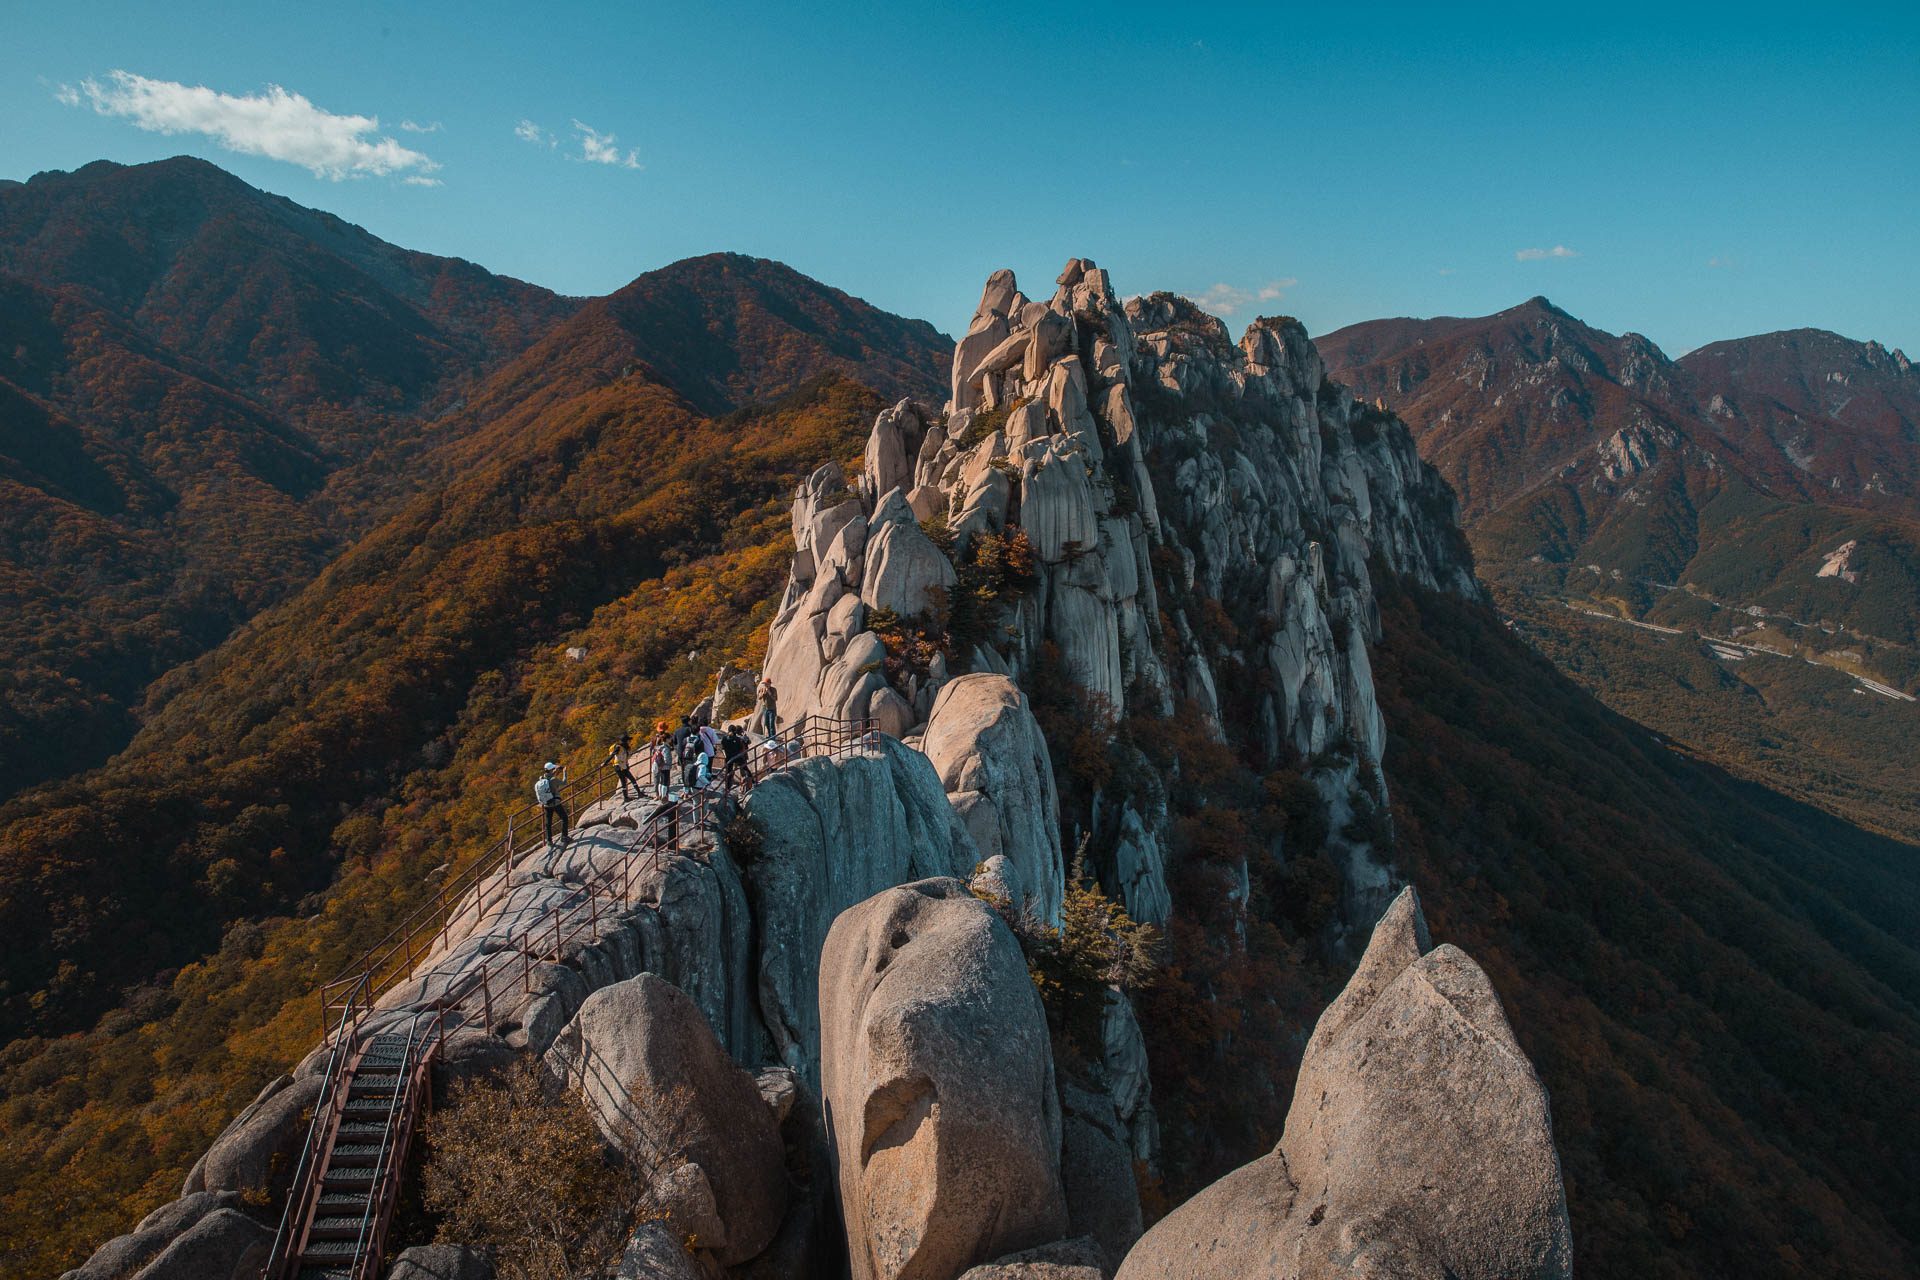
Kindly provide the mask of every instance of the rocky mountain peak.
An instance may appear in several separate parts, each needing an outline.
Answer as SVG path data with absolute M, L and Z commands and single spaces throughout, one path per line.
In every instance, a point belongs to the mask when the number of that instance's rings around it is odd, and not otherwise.
M 938 407 L 904 399 L 877 418 L 857 477 L 827 462 L 795 493 L 793 570 L 771 630 L 766 665 L 785 710 L 875 720 L 884 731 L 918 742 L 945 684 L 971 671 L 1028 679 L 1053 663 L 1097 715 L 1193 716 L 1218 737 L 1243 735 L 1267 760 L 1313 759 L 1316 780 L 1344 831 L 1356 807 L 1385 806 L 1378 765 L 1384 736 L 1367 653 L 1379 630 L 1370 574 L 1376 562 L 1427 586 L 1478 595 L 1450 492 L 1420 460 L 1403 425 L 1331 383 L 1305 328 L 1290 318 L 1256 320 L 1236 345 L 1222 322 L 1171 292 L 1119 300 L 1104 269 L 1079 257 L 1067 263 L 1048 302 L 1027 299 L 1011 271 L 994 272 L 954 353 L 949 400 Z M 1103 844 L 1119 850 L 1105 872 L 1141 920 L 1164 916 L 1164 804 L 1142 795 L 1099 814 Z M 1347 843 L 1352 920 L 1371 922 L 1395 883 L 1358 838 Z M 1030 883 L 1053 882 L 1058 873 L 1027 866 Z M 1245 704 L 1225 705 L 1244 681 Z M 1233 619 L 1231 639 L 1210 619 Z

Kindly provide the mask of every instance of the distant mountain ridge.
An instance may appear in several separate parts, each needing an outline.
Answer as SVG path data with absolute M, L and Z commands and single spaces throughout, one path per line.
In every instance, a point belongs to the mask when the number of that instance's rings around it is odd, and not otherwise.
M 1901 816 L 1920 795 L 1920 777 L 1903 764 L 1914 729 L 1897 698 L 1920 692 L 1920 374 L 1902 352 L 1808 328 L 1718 342 L 1671 361 L 1643 336 L 1598 331 L 1540 297 L 1488 317 L 1367 321 L 1318 340 L 1331 373 L 1405 418 L 1426 457 L 1460 493 L 1479 570 L 1508 610 L 1616 708 L 1787 791 L 1910 838 L 1920 827 Z
M 1621 442 L 1629 449 L 1644 442 L 1647 431 L 1664 427 L 1776 496 L 1875 510 L 1910 518 L 1920 516 L 1920 376 L 1902 352 L 1808 328 L 1713 343 L 1672 361 L 1642 334 L 1606 334 L 1537 296 L 1516 307 L 1483 318 L 1383 319 L 1354 325 L 1316 339 L 1330 368 L 1359 394 L 1408 415 L 1426 454 L 1449 473 L 1470 516 L 1484 515 L 1538 486 L 1618 431 L 1641 427 Z
M 0 772 L 8 791 L 95 764 L 127 740 L 150 682 L 298 586 L 406 495 L 434 483 L 440 457 L 487 421 L 473 401 L 502 372 L 509 388 L 581 370 L 578 351 L 598 352 L 606 380 L 638 375 L 708 415 L 774 400 L 820 374 L 839 373 L 894 399 L 943 386 L 949 345 L 927 323 L 894 317 L 774 262 L 726 253 L 670 265 L 603 299 L 566 298 L 465 262 L 396 247 L 330 214 L 257 190 L 206 161 L 180 157 L 135 167 L 102 162 L 0 186 L 0 600 Z
M 1641 335 L 1600 332 L 1537 297 L 1507 311 L 1476 319 L 1390 320 L 1351 326 L 1319 340 L 1331 373 L 1406 418 L 1422 451 L 1457 488 L 1484 568 L 1531 564 L 1586 566 L 1666 585 L 1686 583 L 1715 598 L 1763 607 L 1904 644 L 1920 638 L 1908 554 L 1920 527 L 1920 375 L 1902 353 L 1810 329 L 1713 344 L 1673 362 Z M 1845 573 L 1820 572 L 1849 543 L 1857 564 Z

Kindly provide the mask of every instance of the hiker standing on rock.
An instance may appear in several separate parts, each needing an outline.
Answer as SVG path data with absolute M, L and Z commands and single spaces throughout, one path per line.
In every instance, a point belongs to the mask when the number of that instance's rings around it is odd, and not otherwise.
M 777 732 L 777 690 L 770 678 L 763 676 L 756 689 L 756 704 L 754 717 L 750 727 L 766 738 L 773 738 Z
M 623 803 L 639 797 L 640 786 L 633 776 L 630 766 L 630 757 L 632 750 L 632 733 L 623 733 L 618 741 L 610 745 L 608 751 L 608 762 L 618 776 Z
M 667 722 L 663 720 L 657 723 L 650 749 L 650 763 L 652 780 L 658 797 L 663 800 L 670 798 L 671 790 L 672 766 L 674 761 L 673 740 L 668 728 Z
M 558 785 L 565 780 L 557 775 L 558 765 L 550 761 L 544 765 L 542 776 L 534 784 L 535 801 L 542 807 L 545 837 L 549 847 L 553 842 L 553 825 L 557 814 L 561 832 L 561 845 L 565 845 L 570 840 L 569 815 L 558 793 Z
M 730 790 L 737 782 L 744 787 L 751 785 L 751 776 L 747 758 L 750 743 L 746 735 L 737 724 L 730 726 L 719 742 L 725 753 L 725 764 L 722 782 L 723 790 Z
M 713 775 L 713 764 L 719 753 L 720 747 L 720 733 L 709 723 L 702 722 L 698 730 L 701 747 L 699 762 L 698 783 L 703 790 L 709 785 Z
M 682 786 L 689 791 L 698 788 L 699 782 L 700 764 L 704 748 L 699 732 L 690 729 L 690 718 L 688 723 L 683 723 L 682 729 L 686 730 L 684 736 L 677 731 L 675 736 L 678 758 L 682 768 Z

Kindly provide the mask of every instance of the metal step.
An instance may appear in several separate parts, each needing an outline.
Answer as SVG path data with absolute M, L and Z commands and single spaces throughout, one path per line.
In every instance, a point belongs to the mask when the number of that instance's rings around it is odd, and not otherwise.
M 310 1241 L 299 1258 L 303 1264 L 311 1263 L 334 1264 L 353 1261 L 356 1256 L 356 1239 L 341 1240 L 324 1240 Z
M 321 1216 L 315 1219 L 309 1230 L 309 1240 L 357 1240 L 364 1227 L 370 1226 L 372 1220 L 359 1213 Z
M 317 1203 L 317 1213 L 327 1216 L 350 1214 L 357 1216 L 364 1212 L 369 1199 L 369 1191 L 337 1190 L 326 1190 L 319 1196 Z
M 348 1143 L 335 1143 L 329 1159 L 329 1169 L 359 1166 L 370 1166 L 376 1163 L 386 1149 L 385 1142 L 352 1142 Z
M 302 1265 L 297 1274 L 297 1280 L 353 1280 L 353 1271 L 352 1267 L 325 1264 Z
M 364 1192 L 371 1188 L 373 1182 L 372 1171 L 365 1167 L 346 1167 L 344 1168 L 329 1168 L 322 1178 L 322 1186 L 330 1191 L 353 1190 Z

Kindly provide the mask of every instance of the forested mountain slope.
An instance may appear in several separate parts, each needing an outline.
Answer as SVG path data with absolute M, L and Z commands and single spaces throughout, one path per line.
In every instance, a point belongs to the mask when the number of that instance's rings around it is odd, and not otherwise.
M 830 369 L 894 396 L 927 393 L 941 382 L 947 346 L 926 323 L 890 316 L 776 263 L 730 254 L 694 259 L 648 274 L 605 300 L 566 299 L 464 262 L 401 249 L 327 214 L 257 190 L 206 162 L 184 157 L 130 168 L 103 162 L 0 189 L 0 599 L 0 795 L 97 764 L 131 738 L 150 682 L 292 591 L 409 495 L 434 490 L 463 456 L 449 448 L 489 422 L 502 395 L 518 396 L 523 378 L 586 367 L 565 349 L 586 344 L 606 359 L 597 376 L 613 380 L 638 371 L 712 416 L 777 396 Z M 558 336 L 526 373 L 505 368 L 538 340 Z
M 147 684 L 303 583 L 407 481 L 408 461 L 442 431 L 435 420 L 475 375 L 519 351 L 577 304 L 462 262 L 399 249 L 335 218 L 254 189 L 206 162 L 183 157 L 131 168 L 103 162 L 0 189 L 0 589 L 8 603 L 0 630 L 0 794 L 98 763 L 129 738 Z

